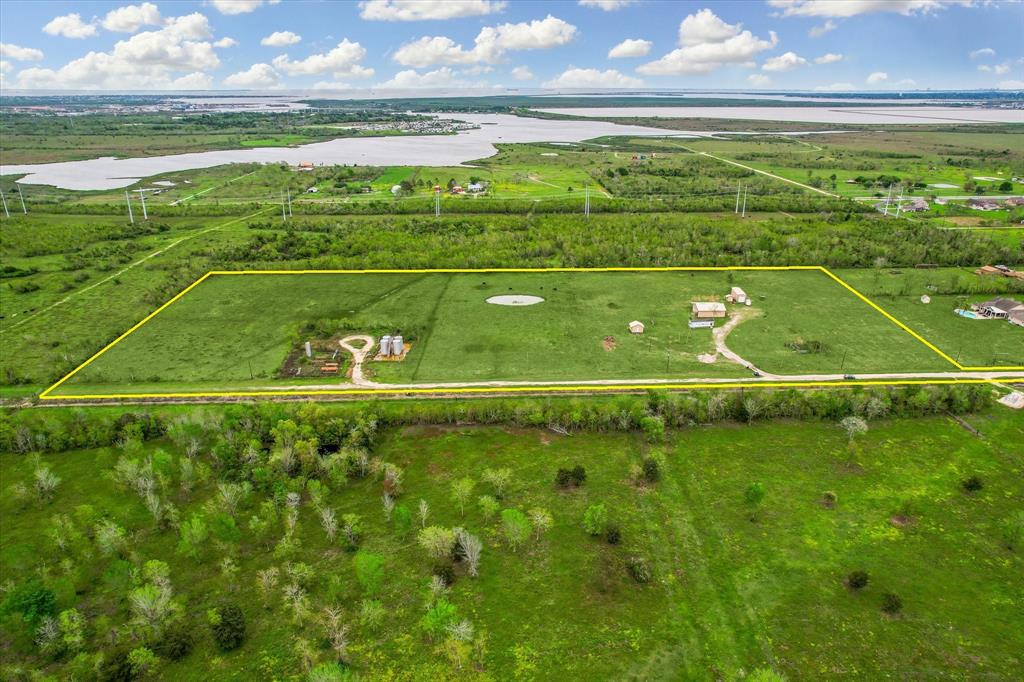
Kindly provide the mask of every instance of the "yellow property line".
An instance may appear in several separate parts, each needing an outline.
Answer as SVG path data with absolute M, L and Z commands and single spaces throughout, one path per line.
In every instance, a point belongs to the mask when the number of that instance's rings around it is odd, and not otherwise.
M 539 392 L 606 391 L 662 389 L 693 389 L 716 388 L 846 386 L 990 383 L 990 379 L 898 380 L 856 381 L 696 383 L 666 384 L 485 387 L 415 389 L 405 388 L 314 390 L 292 390 L 118 394 L 50 395 L 53 391 L 172 304 L 211 276 L 334 274 L 433 274 L 456 273 L 629 272 L 742 271 L 821 271 L 959 370 L 980 371 L 1024 370 L 1024 366 L 969 367 L 962 365 L 823 266 L 794 265 L 790 266 L 698 266 L 620 267 L 486 268 L 391 269 L 346 269 L 209 271 L 118 337 L 40 394 L 40 400 L 113 400 L 137 398 L 174 398 L 346 395 Z

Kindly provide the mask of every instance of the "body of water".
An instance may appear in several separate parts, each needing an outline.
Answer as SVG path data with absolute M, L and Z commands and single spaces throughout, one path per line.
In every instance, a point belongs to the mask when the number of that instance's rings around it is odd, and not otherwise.
M 609 135 L 666 136 L 693 137 L 686 133 L 597 121 L 558 121 L 497 114 L 453 114 L 447 116 L 478 124 L 479 128 L 452 135 L 365 137 L 344 138 L 288 148 L 254 148 L 123 159 L 108 157 L 80 161 L 0 166 L 0 175 L 27 174 L 20 183 L 49 185 L 72 190 L 107 190 L 130 186 L 141 179 L 160 174 L 237 163 L 296 163 L 308 161 L 317 165 L 350 164 L 380 166 L 409 165 L 452 166 L 491 156 L 496 153 L 495 143 L 574 142 Z
M 733 107 L 603 107 L 535 109 L 542 112 L 567 115 L 599 118 L 624 117 L 697 118 L 837 124 L 917 124 L 980 123 L 1024 123 L 1024 110 L 1004 108 L 912 106 L 904 107 Z

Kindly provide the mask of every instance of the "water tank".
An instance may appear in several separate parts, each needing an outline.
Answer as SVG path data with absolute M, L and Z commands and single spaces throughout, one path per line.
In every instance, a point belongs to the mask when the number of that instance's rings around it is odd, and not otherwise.
M 399 356 L 404 352 L 404 344 L 403 337 L 399 335 L 392 338 L 391 342 L 392 346 L 392 355 Z
M 380 356 L 389 356 L 391 353 L 391 342 L 392 340 L 390 335 L 386 335 L 380 338 Z

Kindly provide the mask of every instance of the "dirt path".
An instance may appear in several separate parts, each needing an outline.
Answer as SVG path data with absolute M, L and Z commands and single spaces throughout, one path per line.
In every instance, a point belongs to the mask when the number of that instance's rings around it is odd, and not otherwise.
M 352 355 L 352 364 L 350 376 L 352 384 L 363 387 L 363 386 L 370 387 L 379 385 L 367 381 L 364 376 L 362 368 L 362 363 L 373 348 L 375 341 L 373 337 L 368 335 L 351 335 L 340 340 L 339 344 L 343 349 Z M 360 349 L 350 344 L 354 341 L 362 341 L 363 345 Z
M 723 325 L 712 330 L 713 337 L 716 349 L 716 355 L 720 355 L 732 362 L 740 365 L 764 377 L 775 378 L 777 376 L 762 371 L 754 365 L 729 349 L 725 340 L 734 328 L 744 321 L 753 317 L 758 313 L 751 308 L 745 308 L 736 313 Z
M 763 175 L 827 196 L 833 198 L 840 198 L 839 195 L 793 180 L 762 170 L 719 156 L 680 145 L 682 147 L 695 154 L 701 155 L 754 172 Z

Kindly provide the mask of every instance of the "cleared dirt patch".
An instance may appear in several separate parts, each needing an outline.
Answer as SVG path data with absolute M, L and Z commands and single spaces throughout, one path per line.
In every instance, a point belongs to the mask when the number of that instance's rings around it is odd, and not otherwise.
M 614 336 L 606 336 L 603 340 L 603 346 L 605 351 L 613 351 L 617 346 L 617 342 Z

